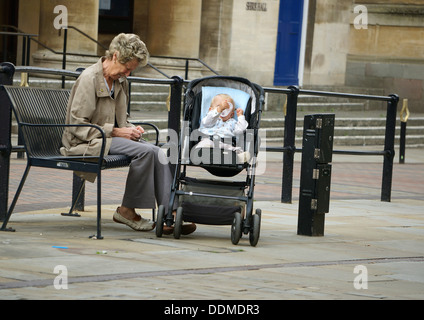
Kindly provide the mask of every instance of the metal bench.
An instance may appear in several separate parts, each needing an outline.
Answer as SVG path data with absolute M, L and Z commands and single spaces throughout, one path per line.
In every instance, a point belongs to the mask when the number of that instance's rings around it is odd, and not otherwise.
M 70 94 L 70 90 L 62 89 L 53 89 L 26 87 L 0 86 L 0 107 L 12 109 L 18 124 L 19 133 L 24 145 L 27 157 L 27 165 L 14 197 L 1 227 L 0 231 L 13 231 L 7 225 L 14 209 L 27 177 L 31 166 L 95 173 L 97 174 L 97 239 L 102 239 L 101 230 L 101 170 L 130 166 L 131 158 L 124 155 L 104 155 L 106 137 L 104 131 L 98 126 L 89 124 L 85 125 L 69 125 L 65 124 L 67 104 Z M 63 129 L 72 126 L 86 126 L 95 128 L 100 132 L 103 142 L 100 156 L 62 156 L 60 151 Z M 158 145 L 159 129 L 153 124 L 142 122 L 133 122 L 134 124 L 151 126 L 156 131 L 156 145 Z M 78 196 L 73 201 L 70 212 L 73 211 L 78 200 Z M 85 183 L 80 183 L 78 194 L 80 195 Z

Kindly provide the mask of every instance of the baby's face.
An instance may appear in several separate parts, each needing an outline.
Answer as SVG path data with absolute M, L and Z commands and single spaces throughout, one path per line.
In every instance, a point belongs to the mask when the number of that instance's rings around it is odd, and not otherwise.
M 221 120 L 225 122 L 232 118 L 233 118 L 234 114 L 234 111 L 231 111 L 229 114 L 224 117 L 220 116 Z
M 209 109 L 209 110 L 213 110 L 218 108 L 220 106 L 225 109 L 230 108 L 230 106 L 226 98 L 220 96 L 216 96 L 213 100 Z M 224 117 L 220 116 L 221 120 L 225 122 L 226 121 L 230 119 L 234 116 L 234 110 L 232 110 L 229 114 Z
M 224 106 L 225 99 L 224 99 L 220 96 L 215 96 L 212 101 L 209 110 L 213 110 L 218 108 L 220 106 Z

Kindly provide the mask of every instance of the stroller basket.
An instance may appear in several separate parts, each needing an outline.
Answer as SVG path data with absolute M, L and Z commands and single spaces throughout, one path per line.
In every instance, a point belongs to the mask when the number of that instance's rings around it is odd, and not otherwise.
M 242 213 L 245 207 L 245 202 L 239 199 L 246 199 L 244 194 L 245 184 L 241 182 L 228 182 L 204 181 L 191 178 L 187 178 L 182 181 L 182 191 L 178 192 L 181 205 L 183 209 L 183 221 L 214 225 L 231 225 L 233 221 L 235 212 Z

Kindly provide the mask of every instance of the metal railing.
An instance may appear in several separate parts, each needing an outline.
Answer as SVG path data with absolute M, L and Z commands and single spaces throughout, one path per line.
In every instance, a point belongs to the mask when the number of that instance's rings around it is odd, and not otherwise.
M 296 120 L 297 110 L 297 101 L 299 95 L 305 95 L 324 96 L 338 98 L 344 98 L 368 100 L 374 100 L 387 102 L 387 109 L 385 131 L 384 150 L 367 151 L 333 150 L 333 154 L 360 155 L 375 155 L 384 157 L 381 192 L 381 201 L 391 201 L 392 174 L 393 170 L 393 161 L 395 152 L 394 148 L 397 105 L 400 98 L 395 94 L 387 96 L 367 95 L 344 93 L 339 93 L 320 91 L 316 91 L 300 89 L 296 86 L 291 86 L 286 89 L 270 88 L 264 88 L 264 92 L 286 94 L 287 96 L 287 112 L 285 116 L 284 133 L 284 147 L 270 147 L 266 149 L 267 151 L 278 152 L 284 152 L 282 186 L 281 202 L 288 203 L 292 203 L 293 168 L 295 152 L 302 152 L 302 149 L 296 148 L 295 143 Z
M 284 128 L 284 143 L 283 147 L 267 147 L 265 151 L 274 152 L 284 152 L 281 202 L 288 203 L 292 203 L 294 156 L 296 152 L 302 152 L 302 149 L 296 148 L 295 142 L 297 105 L 298 95 L 304 95 L 327 96 L 329 97 L 374 100 L 382 101 L 387 103 L 386 125 L 385 132 L 384 150 L 366 151 L 332 150 L 334 154 L 361 155 L 375 155 L 384 157 L 382 174 L 381 201 L 391 201 L 392 176 L 393 168 L 396 113 L 399 97 L 394 94 L 387 96 L 366 95 L 317 91 L 299 89 L 297 86 L 291 86 L 287 88 L 264 88 L 264 92 L 283 94 L 287 95 L 287 111 L 285 115 Z M 127 81 L 131 82 L 165 85 L 170 85 L 170 106 L 168 113 L 168 128 L 173 130 L 178 133 L 180 129 L 183 88 L 189 81 L 176 76 L 169 79 L 150 79 L 130 76 Z M 24 66 L 16 68 L 13 72 L 36 73 L 55 74 L 61 76 L 72 77 L 77 78 L 80 73 L 66 70 L 42 68 Z M 14 148 L 10 144 L 10 136 L 9 143 L 0 143 L 0 150 L 2 159 L 6 161 L 10 158 L 10 154 Z M 1 141 L 5 141 L 5 137 L 0 137 Z M 173 165 L 172 171 L 175 169 L 175 165 Z M 8 194 L 1 191 L 0 194 Z M 5 177 L 2 172 L 0 176 Z
M 66 70 L 67 58 L 68 55 L 85 57 L 95 57 L 100 58 L 100 55 L 67 52 L 68 34 L 68 29 L 74 30 L 100 47 L 104 50 L 108 50 L 108 48 L 98 41 L 78 28 L 70 25 L 66 28 L 63 29 L 64 38 L 63 39 L 63 51 L 57 51 L 47 46 L 35 38 L 39 35 L 26 33 L 13 26 L 1 25 L 0 28 L 10 28 L 14 30 L 14 32 L 0 32 L 0 35 L 9 36 L 23 36 L 22 53 L 22 66 L 30 66 L 30 53 L 31 41 L 33 41 L 45 49 L 57 55 L 62 55 L 62 69 Z M 196 61 L 213 73 L 219 75 L 216 71 L 202 60 L 198 58 L 177 57 L 171 56 L 153 56 L 151 57 L 163 59 L 185 60 L 185 79 L 188 79 L 189 69 L 190 71 L 189 61 Z M 148 61 L 148 66 L 168 79 L 172 79 L 172 75 L 171 77 Z M 64 75 L 62 78 L 62 88 L 64 88 Z M 62 29 L 58 31 L 62 33 Z
M 29 65 L 30 61 L 29 62 L 30 52 L 30 44 L 31 40 L 35 40 L 34 37 L 39 37 L 37 36 L 39 35 L 35 34 L 26 33 L 13 26 L 7 25 L 0 25 L 0 29 L 10 29 L 14 30 L 13 32 L 9 31 L 0 31 L 0 35 L 7 36 L 23 37 L 22 38 L 22 49 L 21 64 L 25 66 L 25 65 Z M 7 46 L 7 42 L 5 39 L 3 50 L 4 50 L 3 55 L 5 56 L 8 49 Z M 6 62 L 5 58 L 3 62 Z
M 219 74 L 208 65 L 200 59 L 196 58 L 179 57 L 171 56 L 152 56 L 150 57 L 165 59 L 182 60 L 186 60 L 185 67 L 185 75 L 184 79 L 188 79 L 189 67 L 189 61 L 196 61 L 198 62 L 215 74 L 217 75 Z M 104 50 L 108 50 L 108 48 L 101 43 L 91 37 L 76 27 L 74 26 L 68 26 L 68 29 L 72 29 L 76 31 L 88 39 L 94 42 Z M 63 70 L 66 66 L 66 50 L 68 34 L 67 33 L 67 29 L 64 29 L 64 43 L 63 47 L 64 63 Z M 164 76 L 169 79 L 173 78 L 162 71 L 158 68 L 154 66 L 148 61 L 148 66 Z M 82 55 L 84 54 L 79 54 L 69 53 L 75 55 Z M 86 55 L 89 56 L 91 55 Z
M 189 67 L 189 61 L 194 61 L 198 62 L 208 69 L 208 70 L 216 75 L 218 75 L 220 74 L 203 61 L 201 59 L 197 58 L 178 57 L 172 56 L 152 56 L 152 57 L 165 59 L 184 60 L 185 60 L 185 75 L 184 79 L 188 79 Z
M 58 51 L 51 48 L 36 39 L 38 36 L 38 34 L 31 34 L 25 33 L 14 26 L 10 26 L 2 25 L 0 28 L 12 28 L 16 32 L 0 32 L 0 35 L 9 36 L 23 37 L 22 52 L 22 66 L 30 66 L 30 53 L 31 41 L 33 41 L 40 46 L 54 54 L 62 56 L 62 69 L 65 70 L 67 62 L 67 55 L 86 57 L 100 58 L 99 55 L 90 54 L 74 53 L 67 52 L 68 33 L 68 29 L 72 29 L 76 31 L 105 50 L 109 49 L 108 48 L 93 38 L 76 27 L 69 25 L 67 29 L 63 29 L 64 33 L 63 46 L 63 51 Z M 172 78 L 149 62 L 147 65 L 168 79 Z M 65 76 L 62 76 L 62 88 L 64 88 L 65 82 Z M 61 28 L 60 32 L 63 30 Z
M 6 217 L 7 211 L 9 187 L 10 158 L 12 152 L 21 152 L 24 150 L 22 146 L 12 146 L 11 139 L 11 123 L 10 110 L 6 109 L 10 107 L 6 103 L 0 104 L 0 197 L 0 222 Z M 170 85 L 170 110 L 168 113 L 168 128 L 173 130 L 178 133 L 180 129 L 181 108 L 183 85 L 183 79 L 179 77 L 173 77 L 170 79 L 153 79 L 134 77 L 128 77 L 129 81 L 134 82 L 163 85 Z M 53 69 L 25 66 L 15 67 L 10 63 L 3 63 L 0 67 L 0 85 L 4 84 L 11 85 L 13 80 L 13 76 L 15 72 L 45 74 L 77 78 L 81 72 L 57 69 Z M 175 172 L 175 164 L 171 164 L 171 171 Z M 74 178 L 74 184 L 76 183 Z

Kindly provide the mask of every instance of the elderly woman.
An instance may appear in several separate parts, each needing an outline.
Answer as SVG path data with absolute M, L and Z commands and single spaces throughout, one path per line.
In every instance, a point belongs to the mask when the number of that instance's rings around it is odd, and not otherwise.
M 129 97 L 128 84 L 126 77 L 139 66 L 146 66 L 149 56 L 147 48 L 137 35 L 131 34 L 120 34 L 113 39 L 107 52 L 99 61 L 82 72 L 72 89 L 68 105 L 66 123 L 71 124 L 95 124 L 103 128 L 106 135 L 106 154 L 124 154 L 133 158 L 127 178 L 125 190 L 121 206 L 117 208 L 113 216 L 115 222 L 126 224 L 134 230 L 143 231 L 150 231 L 155 227 L 154 223 L 136 213 L 135 208 L 145 209 L 154 208 L 158 205 L 164 205 L 167 213 L 169 203 L 170 191 L 172 180 L 171 172 L 168 164 L 162 164 L 159 160 L 159 148 L 140 139 L 144 131 L 142 127 L 133 125 L 127 121 L 127 106 Z M 65 155 L 99 155 L 101 146 L 100 133 L 95 129 L 87 127 L 72 127 L 65 130 L 62 140 L 63 146 L 60 152 Z M 182 233 L 189 234 L 197 228 L 194 224 L 183 225 Z M 95 176 L 79 173 L 81 177 L 91 182 L 95 181 Z M 172 234 L 172 227 L 164 226 L 164 234 Z

